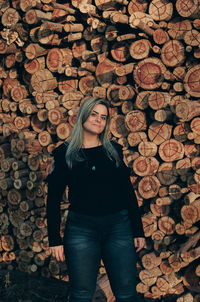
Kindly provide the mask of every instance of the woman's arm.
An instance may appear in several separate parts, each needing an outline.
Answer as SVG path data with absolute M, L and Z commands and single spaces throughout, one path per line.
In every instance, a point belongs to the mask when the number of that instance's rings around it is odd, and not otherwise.
M 138 238 L 134 238 L 134 245 L 136 249 L 136 252 L 138 252 L 144 247 L 145 243 L 145 238 L 143 237 L 136 237 Z
M 48 184 L 47 208 L 47 223 L 49 242 L 49 246 L 58 246 L 62 244 L 62 240 L 60 234 L 60 225 L 61 221 L 60 208 L 60 202 L 64 193 L 67 182 L 67 172 L 66 174 L 67 167 L 65 161 L 65 153 L 62 147 L 58 147 L 58 149 L 55 149 L 53 153 L 54 160 L 54 164 L 53 168 L 48 176 L 46 180 Z
M 60 246 L 56 246 L 50 247 L 50 251 L 53 257 L 55 257 L 57 261 L 61 261 L 63 262 L 65 260 L 64 249 L 63 245 L 58 245 Z
M 131 169 L 126 166 L 123 160 L 123 153 L 122 146 L 117 143 L 113 143 L 118 153 L 122 163 L 121 166 L 121 172 L 122 176 L 121 180 L 121 184 L 126 193 L 126 196 L 128 196 L 127 204 L 128 208 L 128 212 L 132 227 L 133 234 L 134 238 L 143 238 L 144 236 L 144 232 L 141 217 L 140 208 L 139 210 L 137 199 L 130 179 Z M 138 242 L 136 239 L 136 243 L 138 244 Z

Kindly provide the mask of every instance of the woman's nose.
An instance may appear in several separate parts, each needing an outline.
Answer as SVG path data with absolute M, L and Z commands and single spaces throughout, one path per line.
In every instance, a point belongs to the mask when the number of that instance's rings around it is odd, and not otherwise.
M 96 119 L 99 123 L 101 121 L 101 117 L 97 115 L 96 118 Z

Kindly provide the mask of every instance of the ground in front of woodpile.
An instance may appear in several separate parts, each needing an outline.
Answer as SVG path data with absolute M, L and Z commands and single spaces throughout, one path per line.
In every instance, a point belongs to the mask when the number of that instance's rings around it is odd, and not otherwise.
M 29 274 L 14 270 L 15 271 L 1 270 L 0 273 L 0 302 L 63 302 L 67 301 L 68 294 L 69 288 L 68 282 L 67 282 L 53 278 L 47 278 L 29 275 Z

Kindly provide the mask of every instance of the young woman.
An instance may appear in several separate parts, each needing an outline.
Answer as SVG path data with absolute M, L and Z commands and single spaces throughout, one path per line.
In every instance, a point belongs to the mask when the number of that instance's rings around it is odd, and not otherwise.
M 136 253 L 142 249 L 145 243 L 142 225 L 136 198 L 129 178 L 130 174 L 129 168 L 124 164 L 123 159 L 122 147 L 115 142 L 108 139 L 109 117 L 109 104 L 106 100 L 92 97 L 84 101 L 80 107 L 70 141 L 62 144 L 53 151 L 54 161 L 51 172 L 47 178 L 48 183 L 47 216 L 49 242 L 51 253 L 59 261 L 66 260 L 70 283 L 69 302 L 91 302 L 95 290 L 98 271 L 101 259 L 104 263 L 111 287 L 117 302 L 138 302 L 135 288 L 136 268 Z M 64 240 L 60 236 L 60 201 L 65 190 L 68 185 L 70 205 L 65 229 Z

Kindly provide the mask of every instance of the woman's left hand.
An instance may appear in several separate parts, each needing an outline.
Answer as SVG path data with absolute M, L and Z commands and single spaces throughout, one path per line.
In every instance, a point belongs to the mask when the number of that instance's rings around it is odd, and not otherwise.
M 138 252 L 144 247 L 145 243 L 145 238 L 141 237 L 138 237 L 134 238 L 134 245 L 136 249 L 137 247 L 136 252 Z

